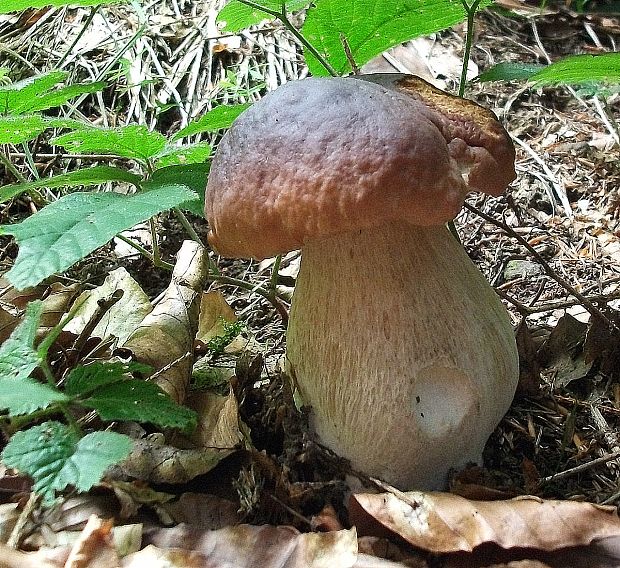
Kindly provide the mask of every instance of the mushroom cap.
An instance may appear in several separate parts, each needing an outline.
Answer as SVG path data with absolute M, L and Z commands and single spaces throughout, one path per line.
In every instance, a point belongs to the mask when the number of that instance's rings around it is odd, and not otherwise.
M 456 217 L 469 190 L 499 195 L 514 178 L 514 148 L 506 132 L 492 112 L 472 102 L 444 93 L 416 76 L 396 74 L 381 74 L 344 78 L 311 78 L 290 82 L 273 91 L 240 115 L 221 141 L 211 167 L 205 198 L 205 214 L 210 224 L 209 243 L 224 256 L 260 259 L 303 247 L 306 241 L 402 220 L 419 226 L 440 225 Z

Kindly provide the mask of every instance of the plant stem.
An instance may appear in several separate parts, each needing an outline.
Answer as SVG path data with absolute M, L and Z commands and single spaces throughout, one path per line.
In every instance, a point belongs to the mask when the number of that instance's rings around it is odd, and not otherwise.
M 130 246 L 143 256 L 153 263 L 156 267 L 163 268 L 170 271 L 175 267 L 172 264 L 162 260 L 163 259 L 159 259 L 157 265 L 154 257 L 148 250 L 143 247 L 138 243 L 120 234 L 117 234 L 116 237 Z
M 10 160 L 4 153 L 5 152 L 0 152 L 0 160 L 7 170 L 11 172 L 16 179 L 21 183 L 27 183 L 27 179 L 20 173 Z
M 470 6 L 466 0 L 462 0 L 463 6 L 467 14 L 467 28 L 463 58 L 461 75 L 459 85 L 458 96 L 463 98 L 467 81 L 467 76 L 468 64 L 471 51 L 471 47 L 473 42 L 474 22 L 474 18 L 481 0 L 475 0 Z
M 90 13 L 80 31 L 74 40 L 57 63 L 55 67 L 58 69 L 61 69 L 63 64 L 69 56 L 74 48 L 84 35 L 87 29 L 92 22 L 99 8 L 98 4 L 92 8 Z
M 280 12 L 267 8 L 250 0 L 239 0 L 241 3 L 270 15 L 281 21 L 284 26 L 319 62 L 331 76 L 338 78 L 339 74 L 324 57 L 294 26 L 289 19 L 286 13 L 286 4 L 283 4 Z

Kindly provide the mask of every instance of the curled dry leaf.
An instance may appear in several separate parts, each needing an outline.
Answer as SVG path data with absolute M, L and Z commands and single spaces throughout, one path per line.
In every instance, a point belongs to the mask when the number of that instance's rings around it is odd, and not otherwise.
M 203 294 L 201 299 L 199 323 L 197 335 L 197 339 L 206 343 L 211 339 L 217 336 L 225 334 L 224 321 L 233 323 L 238 321 L 233 309 L 229 305 L 223 295 L 218 291 L 211 291 Z
M 543 551 L 552 551 L 568 547 L 585 546 L 598 539 L 620 535 L 620 522 L 615 507 L 600 506 L 589 503 L 566 501 L 544 500 L 534 497 L 522 497 L 504 501 L 470 501 L 459 496 L 447 493 L 399 492 L 395 491 L 381 494 L 360 494 L 352 496 L 350 506 L 351 519 L 361 532 L 367 533 L 367 527 L 375 521 L 415 546 L 434 553 L 469 551 L 484 543 L 492 543 L 504 548 L 531 548 Z
M 79 538 L 73 547 L 65 564 L 65 568 L 116 568 L 121 563 L 113 543 L 112 536 L 112 521 L 103 520 L 96 516 L 92 516 L 87 523 Z
M 118 339 L 118 345 L 122 345 L 143 320 L 152 310 L 152 306 L 147 296 L 139 285 L 129 274 L 125 269 L 121 267 L 109 273 L 101 286 L 80 295 L 76 302 L 80 304 L 73 318 L 63 329 L 79 335 L 98 309 L 98 304 L 100 300 L 108 298 L 119 289 L 123 291 L 122 297 L 110 308 L 106 312 L 90 335 L 104 339 L 112 335 Z
M 321 533 L 302 533 L 291 527 L 238 525 L 214 531 L 199 531 L 180 526 L 170 529 L 162 529 L 151 535 L 151 543 L 158 547 L 167 548 L 172 546 L 200 553 L 204 559 L 202 566 L 248 568 L 353 568 L 358 555 L 357 540 L 355 529 Z M 146 564 L 128 564 L 128 566 L 146 566 Z
M 156 375 L 155 382 L 176 402 L 180 403 L 184 401 L 191 373 L 194 338 L 197 333 L 200 302 L 207 275 L 207 251 L 194 241 L 185 241 L 178 255 L 171 282 L 162 299 L 144 319 L 140 325 L 124 344 L 124 348 L 131 350 L 137 360 L 153 367 Z
M 0 343 L 6 340 L 22 318 L 23 313 L 28 303 L 34 300 L 43 298 L 43 309 L 37 336 L 42 337 L 61 321 L 77 292 L 78 285 L 65 286 L 60 283 L 53 283 L 49 286 L 42 285 L 18 291 L 4 278 L 0 278 Z
M 117 478 L 123 478 L 127 476 L 140 480 L 156 483 L 168 483 L 173 484 L 184 483 L 210 471 L 225 457 L 230 454 L 230 450 L 223 450 L 207 448 L 191 449 L 181 449 L 168 445 L 159 445 L 148 440 L 135 440 L 130 456 L 120 464 L 111 468 L 108 477 Z

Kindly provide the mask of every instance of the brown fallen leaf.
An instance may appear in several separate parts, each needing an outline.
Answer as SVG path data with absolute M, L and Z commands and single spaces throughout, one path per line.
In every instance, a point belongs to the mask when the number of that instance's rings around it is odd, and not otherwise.
M 78 540 L 72 548 L 68 558 L 65 564 L 65 568 L 116 568 L 120 565 L 120 561 L 112 540 L 112 521 L 103 520 L 96 516 L 92 516 L 87 523 Z
M 469 552 L 482 544 L 491 543 L 506 549 L 513 548 L 530 548 L 542 551 L 552 551 L 564 548 L 589 545 L 595 540 L 620 535 L 620 521 L 615 507 L 603 506 L 583 502 L 544 500 L 534 497 L 520 497 L 505 501 L 470 501 L 459 496 L 447 493 L 401 492 L 395 490 L 382 494 L 360 494 L 352 496 L 350 503 L 350 515 L 361 534 L 376 534 L 376 523 L 415 546 L 434 553 Z M 368 530 L 374 523 L 375 529 Z
M 154 382 L 164 390 L 175 402 L 180 403 L 184 401 L 191 373 L 194 340 L 198 327 L 200 303 L 207 276 L 207 251 L 194 241 L 185 241 L 179 251 L 171 282 L 162 299 L 145 318 L 122 347 L 131 351 L 137 360 L 153 367 L 155 374 Z
M 214 531 L 197 531 L 180 525 L 171 529 L 162 529 L 150 534 L 150 543 L 161 548 L 172 546 L 201 553 L 207 561 L 200 566 L 211 568 L 233 567 L 238 568 L 354 568 L 358 554 L 357 539 L 355 529 L 321 533 L 302 533 L 291 527 L 287 527 L 239 525 Z M 132 568 L 148 565 L 144 564 L 123 564 Z M 132 560 L 130 555 L 126 561 Z

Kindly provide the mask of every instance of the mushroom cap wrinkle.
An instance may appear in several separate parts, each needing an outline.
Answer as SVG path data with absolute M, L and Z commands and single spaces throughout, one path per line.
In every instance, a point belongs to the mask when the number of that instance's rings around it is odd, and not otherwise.
M 471 102 L 443 93 L 415 76 L 380 74 L 350 78 L 311 78 L 283 85 L 240 115 L 222 139 L 212 164 L 205 199 L 205 213 L 210 225 L 209 243 L 222 255 L 260 259 L 301 247 L 302 257 L 287 328 L 287 368 L 296 381 L 304 403 L 311 407 L 311 426 L 324 444 L 351 462 L 354 469 L 407 489 L 443 487 L 449 470 L 480 459 L 484 444 L 511 404 L 518 377 L 518 358 L 511 320 L 497 295 L 444 225 L 456 216 L 469 190 L 499 195 L 514 178 L 514 150 L 510 138 L 492 113 Z
M 514 149 L 507 135 L 492 113 L 474 103 L 443 93 L 417 77 L 385 74 L 354 78 L 312 78 L 291 82 L 273 91 L 243 113 L 223 137 L 213 162 L 207 188 L 205 211 L 211 227 L 209 241 L 222 255 L 261 259 L 301 247 L 310 240 L 402 220 L 414 225 L 438 225 L 455 218 L 469 190 L 480 190 L 497 196 L 514 177 Z

